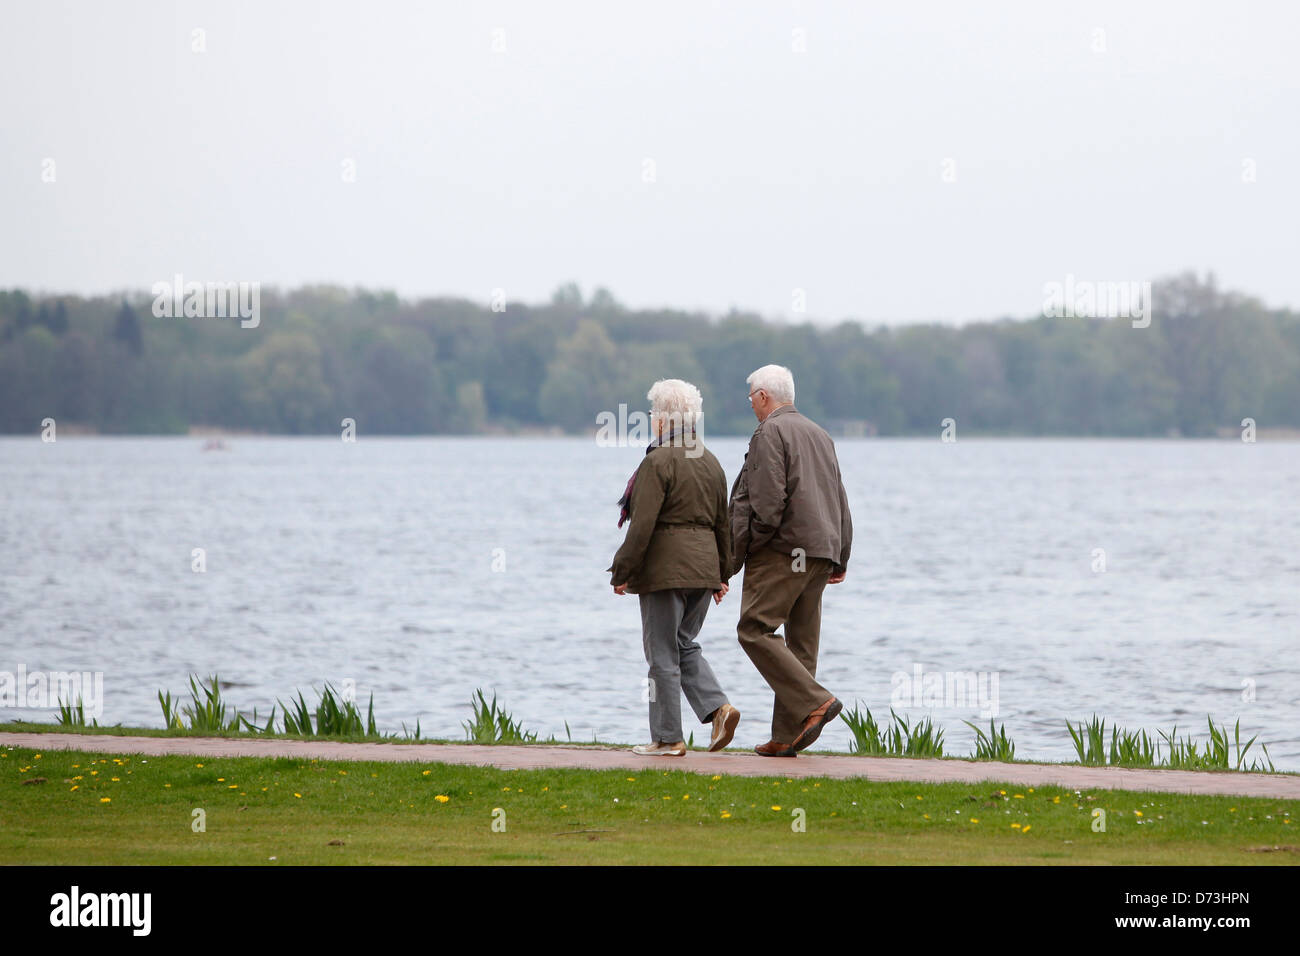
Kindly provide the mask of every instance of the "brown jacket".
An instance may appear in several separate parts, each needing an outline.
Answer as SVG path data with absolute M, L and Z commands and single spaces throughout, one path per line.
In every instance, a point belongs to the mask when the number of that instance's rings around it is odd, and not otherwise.
M 824 429 L 799 413 L 792 404 L 775 408 L 753 433 L 744 464 L 732 488 L 729 513 L 733 537 L 734 562 L 733 573 L 738 573 L 749 555 L 767 546 L 789 555 L 801 547 L 806 558 L 829 558 L 833 563 L 832 574 L 847 570 L 852 540 L 852 521 L 833 442 Z
M 673 588 L 708 588 L 717 591 L 729 577 L 732 557 L 725 474 L 717 460 L 699 441 L 689 444 L 663 444 L 649 448 L 638 469 L 632 493 L 627 534 L 611 565 L 611 585 L 628 584 L 628 592 L 636 594 Z

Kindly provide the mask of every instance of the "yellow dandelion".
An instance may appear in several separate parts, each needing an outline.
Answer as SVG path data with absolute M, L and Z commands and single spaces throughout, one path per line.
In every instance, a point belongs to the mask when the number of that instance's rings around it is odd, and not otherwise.
M 201 763 L 197 763 L 195 764 L 196 768 L 203 768 L 205 764 Z
M 682 798 L 684 800 L 688 800 L 690 799 L 690 795 L 688 794 L 684 794 Z
M 120 778 L 116 777 L 112 777 L 110 782 L 120 782 Z
M 727 811 L 723 811 L 720 815 L 721 819 L 727 819 L 731 818 L 731 813 Z
M 774 805 L 770 808 L 774 811 L 779 811 L 782 809 L 780 805 Z
M 629 777 L 625 778 L 628 782 L 633 782 L 637 779 L 634 777 Z
M 295 798 L 300 798 L 303 796 L 299 793 L 295 792 L 294 794 Z
M 1010 824 L 1010 827 L 1014 829 L 1020 829 L 1021 825 L 1021 824 L 1014 822 Z
M 973 823 L 979 823 L 979 819 L 977 818 L 970 818 L 970 822 Z
M 447 795 L 439 794 L 434 798 L 440 803 L 447 803 L 451 798 Z
M 1021 833 L 1026 833 L 1031 829 L 1031 825 L 1026 825 L 1022 828 Z
M 1145 815 L 1139 810 L 1135 810 L 1134 812 L 1135 816 L 1139 817 L 1143 817 Z
M 431 770 L 426 770 L 422 772 L 422 776 L 427 776 L 431 774 Z M 505 789 L 509 789 L 507 788 L 502 788 Z
M 79 789 L 79 785 L 74 785 L 70 788 L 70 792 L 75 791 Z
M 227 786 L 228 789 L 237 789 L 239 785 L 233 784 Z
M 923 818 L 927 820 L 929 820 L 931 815 L 927 814 L 923 814 Z
M 222 777 L 218 777 L 217 780 L 219 782 L 224 782 L 226 778 Z
M 1015 794 L 1013 795 L 1015 799 L 1025 799 L 1024 795 L 1022 794 Z
M 716 781 L 721 779 L 721 775 L 714 774 L 711 778 L 712 780 Z
M 104 798 L 100 798 L 100 803 L 102 804 L 111 802 L 111 798 L 107 797 L 102 797 Z

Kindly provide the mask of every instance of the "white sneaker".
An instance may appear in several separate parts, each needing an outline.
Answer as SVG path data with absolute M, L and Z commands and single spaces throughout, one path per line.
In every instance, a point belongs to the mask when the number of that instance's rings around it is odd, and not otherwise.
M 632 748 L 634 753 L 639 755 L 658 756 L 683 756 L 686 752 L 685 742 L 680 741 L 673 743 L 665 743 L 657 741 L 647 745 L 637 745 Z

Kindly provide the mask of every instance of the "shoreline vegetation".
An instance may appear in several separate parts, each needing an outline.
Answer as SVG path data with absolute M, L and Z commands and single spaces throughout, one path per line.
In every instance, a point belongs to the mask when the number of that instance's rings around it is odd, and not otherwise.
M 476 301 L 452 296 L 405 300 L 388 291 L 320 285 L 262 291 L 255 328 L 221 315 L 159 316 L 144 291 L 88 297 L 0 288 L 0 434 L 29 435 L 51 418 L 65 434 L 337 435 L 346 419 L 359 435 L 588 434 L 603 413 L 643 409 L 647 388 L 666 375 L 690 379 L 705 396 L 705 435 L 749 435 L 754 427 L 743 380 L 756 366 L 774 360 L 790 368 L 799 382 L 798 407 L 837 438 L 932 436 L 951 418 L 962 436 L 1160 437 L 1279 436 L 1300 431 L 1300 314 L 1218 286 L 1213 275 L 1188 272 L 1153 282 L 1144 324 L 1108 309 L 997 318 L 958 325 L 937 322 L 891 325 L 853 320 L 814 322 L 802 313 L 772 319 L 738 309 L 721 316 L 695 311 L 626 308 L 603 288 L 587 296 L 571 282 L 540 303 Z
M 224 698 L 218 675 L 202 680 L 191 674 L 188 700 L 173 699 L 170 691 L 157 694 L 163 718 L 163 728 L 100 726 L 97 720 L 87 722 L 82 703 L 61 704 L 55 724 L 21 721 L 0 723 L 0 732 L 73 733 L 160 737 L 205 737 L 352 741 L 356 742 L 568 746 L 623 749 L 631 745 L 597 740 L 574 740 L 565 721 L 566 737 L 540 739 L 500 704 L 495 693 L 490 700 L 480 688 L 471 696 L 471 718 L 463 723 L 465 740 L 422 737 L 419 722 L 410 729 L 403 723 L 401 733 L 379 733 L 371 694 L 364 718 L 356 702 L 326 682 L 312 708 L 300 690 L 287 705 L 278 701 L 265 721 L 241 711 Z M 1257 735 L 1243 742 L 1239 718 L 1234 726 L 1218 725 L 1207 715 L 1208 734 L 1202 742 L 1189 734 L 1179 735 L 1177 725 L 1168 733 L 1110 727 L 1095 715 L 1086 723 L 1065 722 L 1078 759 L 1069 762 L 1019 759 L 1005 724 L 996 727 L 991 719 L 987 731 L 969 721 L 963 721 L 976 735 L 974 751 L 968 755 L 944 753 L 944 730 L 928 716 L 914 723 L 890 710 L 890 720 L 881 723 L 860 703 L 839 717 L 853 735 L 849 756 L 928 758 L 1053 766 L 1110 767 L 1298 775 L 1276 769 L 1263 743 L 1253 758 Z M 707 751 L 707 743 L 696 746 L 692 736 L 687 749 Z M 281 710 L 280 728 L 276 727 L 276 708 Z M 748 752 L 748 748 L 727 748 L 727 752 Z

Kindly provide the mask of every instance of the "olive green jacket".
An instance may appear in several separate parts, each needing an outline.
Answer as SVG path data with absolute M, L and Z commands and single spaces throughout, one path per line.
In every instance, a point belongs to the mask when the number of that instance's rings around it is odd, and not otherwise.
M 744 463 L 732 488 L 729 510 L 735 556 L 733 573 L 738 573 L 749 555 L 767 547 L 789 555 L 801 547 L 806 558 L 829 558 L 833 563 L 832 573 L 845 572 L 850 556 L 853 531 L 851 517 L 833 441 L 822 428 L 798 412 L 792 404 L 775 408 L 753 433 Z
M 649 448 L 637 471 L 630 502 L 628 530 L 610 568 L 612 585 L 628 584 L 627 591 L 636 594 L 674 588 L 708 588 L 717 591 L 730 576 L 732 548 L 727 506 L 727 485 L 722 466 L 700 441 L 657 445 Z

